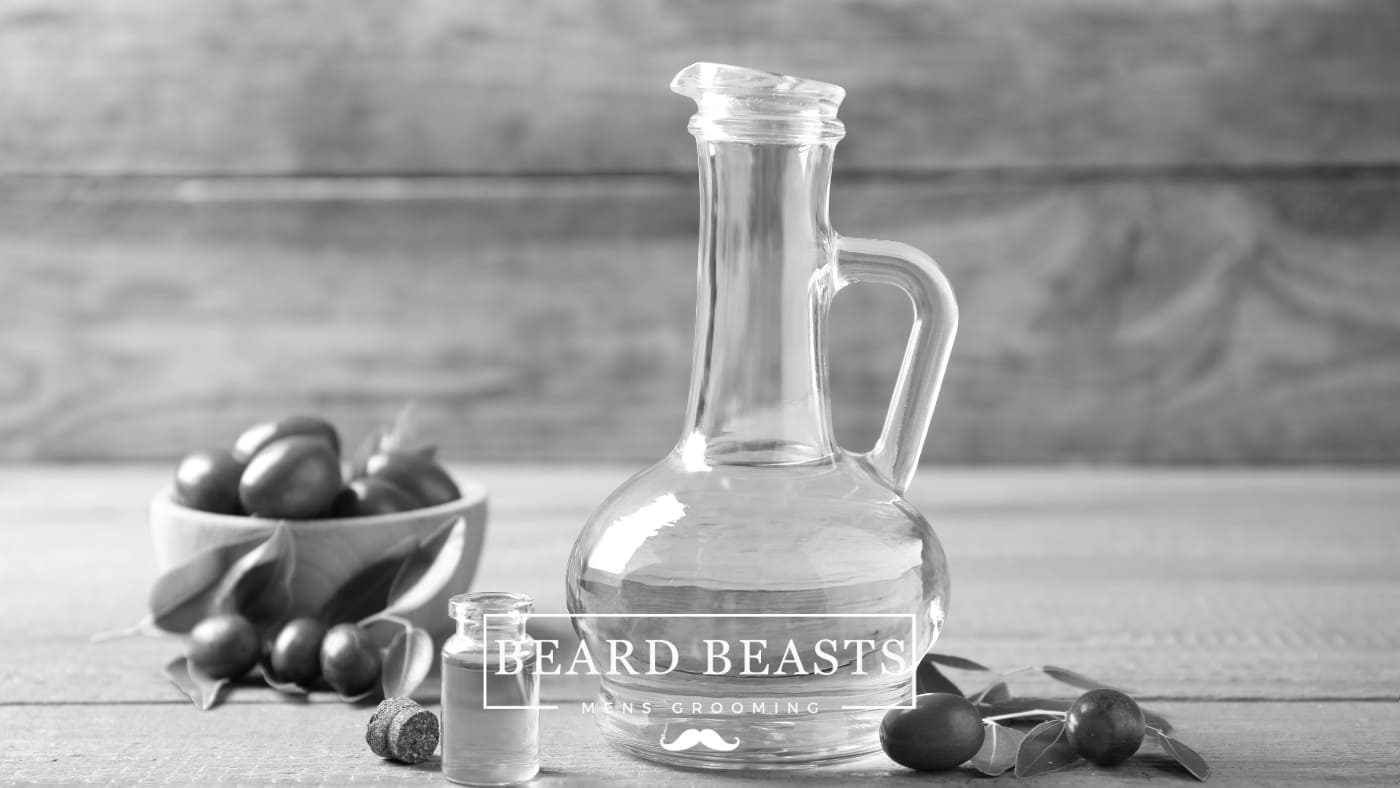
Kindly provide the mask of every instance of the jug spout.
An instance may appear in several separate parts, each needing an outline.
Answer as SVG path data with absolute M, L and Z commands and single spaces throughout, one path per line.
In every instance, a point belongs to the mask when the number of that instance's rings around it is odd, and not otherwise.
M 698 61 L 682 70 L 672 79 L 671 88 L 674 92 L 697 100 L 706 92 L 736 96 L 788 98 L 792 105 L 807 103 L 813 108 L 834 116 L 845 94 L 844 88 L 833 84 L 740 66 Z
M 738 66 L 699 61 L 680 71 L 671 82 L 672 91 L 695 101 L 699 110 L 690 122 L 691 134 L 709 139 L 764 143 L 836 142 L 844 136 L 844 126 L 837 118 L 837 110 L 846 93 L 842 87 L 825 82 Z

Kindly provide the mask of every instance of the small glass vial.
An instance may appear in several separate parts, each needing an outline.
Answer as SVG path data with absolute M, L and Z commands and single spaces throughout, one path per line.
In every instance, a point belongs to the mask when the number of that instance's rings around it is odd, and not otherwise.
M 511 785 L 531 779 L 539 772 L 539 696 L 535 641 L 524 629 L 534 601 L 528 595 L 503 592 L 477 592 L 453 596 L 449 601 L 449 614 L 457 623 L 457 632 L 445 644 L 442 653 L 442 771 L 447 780 L 464 785 L 485 786 Z

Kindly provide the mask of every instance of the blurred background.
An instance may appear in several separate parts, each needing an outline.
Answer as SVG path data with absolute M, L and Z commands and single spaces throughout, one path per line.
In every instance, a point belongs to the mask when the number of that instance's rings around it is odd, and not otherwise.
M 1297 463 L 1400 460 L 1400 5 L 1388 0 L 1002 0 L 683 0 L 395 1 L 0 0 L 0 460 L 171 459 L 194 447 L 227 445 L 248 423 L 296 412 L 323 413 L 356 437 L 412 399 L 449 460 L 651 460 L 679 437 L 691 362 L 697 203 L 690 102 L 668 92 L 670 76 L 694 60 L 729 62 L 835 82 L 848 88 L 831 217 L 841 233 L 911 242 L 941 261 L 962 301 L 962 327 L 924 457 L 929 462 Z M 910 319 L 901 294 L 863 286 L 842 292 L 832 315 L 833 412 L 842 443 L 863 449 L 879 430 Z

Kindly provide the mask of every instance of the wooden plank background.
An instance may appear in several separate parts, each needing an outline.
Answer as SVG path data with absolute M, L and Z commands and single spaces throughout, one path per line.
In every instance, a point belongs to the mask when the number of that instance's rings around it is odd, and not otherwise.
M 1400 9 L 1391 3 L 1055 0 L 981 4 L 903 0 L 795 2 L 493 2 L 89 3 L 10 0 L 0 5 L 0 459 L 169 459 L 194 445 L 226 443 L 247 422 L 292 411 L 325 411 L 354 434 L 414 398 L 450 457 L 477 459 L 651 459 L 675 441 L 684 404 L 694 296 L 695 195 L 688 104 L 665 89 L 671 74 L 695 59 L 733 61 L 831 80 L 849 88 L 832 212 L 840 232 L 910 241 L 943 262 L 962 300 L 963 326 L 925 457 L 939 461 L 1299 462 L 1400 460 L 1400 86 Z M 832 319 L 837 435 L 856 449 L 869 442 L 881 419 L 909 317 L 897 295 L 874 288 L 842 294 Z
M 512 0 L 375 2 L 218 0 L 194 5 L 174 0 L 95 4 L 74 0 L 6 0 L 0 18 L 5 61 L 0 73 L 0 168 L 7 172 L 204 174 L 691 171 L 692 143 L 682 131 L 689 102 L 666 91 L 671 75 L 694 60 L 736 62 L 833 81 L 850 89 L 842 114 L 852 133 L 840 149 L 843 168 L 894 172 L 977 167 L 1394 164 L 1400 151 L 1400 85 L 1396 81 L 1400 12 L 1390 0 L 1170 1 L 1126 4 L 1115 0 L 1019 0 L 981 4 L 950 0 L 786 0 L 754 4 L 734 0 L 552 0 L 524 5 Z

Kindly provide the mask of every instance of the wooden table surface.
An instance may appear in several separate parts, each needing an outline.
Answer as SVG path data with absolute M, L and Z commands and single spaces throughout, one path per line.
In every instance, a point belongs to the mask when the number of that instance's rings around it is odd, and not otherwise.
M 997 468 L 923 471 L 909 495 L 936 527 L 949 556 L 954 592 L 948 627 L 936 648 L 1002 669 L 1054 663 L 1127 688 L 1175 723 L 1179 736 L 1212 762 L 1212 784 L 1321 785 L 1397 785 L 1400 776 L 1400 470 L 1154 470 Z M 435 768 L 395 766 L 371 756 L 361 738 L 370 710 L 316 696 L 308 703 L 287 700 L 269 690 L 239 688 L 211 712 L 198 712 L 160 676 L 160 665 L 180 650 L 177 640 L 151 638 L 92 644 L 90 636 L 140 619 L 154 568 L 146 527 L 147 497 L 169 474 L 159 466 L 62 465 L 0 467 L 0 783 L 439 783 Z M 492 515 L 476 586 L 533 592 L 543 611 L 563 611 L 563 560 L 584 517 L 632 469 L 624 467 L 493 465 L 454 468 L 489 485 Z M 841 785 L 988 783 L 969 769 L 931 776 L 908 772 L 880 756 L 811 773 L 723 775 L 665 769 L 629 758 L 605 746 L 577 702 L 579 687 L 544 685 L 562 709 L 543 713 L 543 785 L 709 785 L 775 781 Z M 1035 785 L 1113 785 L 1188 778 L 1157 757 L 1140 756 L 1118 769 L 1088 767 L 1032 778 Z M 1025 693 L 1052 689 L 1033 682 L 1012 687 Z

